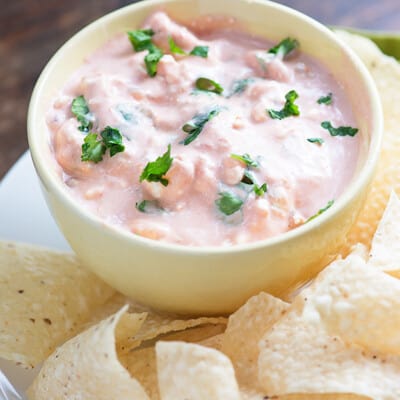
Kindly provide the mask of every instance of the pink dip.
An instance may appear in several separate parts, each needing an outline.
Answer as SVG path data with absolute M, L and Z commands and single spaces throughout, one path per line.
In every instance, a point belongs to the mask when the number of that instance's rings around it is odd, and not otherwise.
M 172 21 L 162 11 L 150 15 L 144 26 L 154 30 L 153 43 L 165 50 L 156 77 L 148 77 L 144 63 L 145 51 L 135 52 L 126 34 L 119 34 L 90 56 L 67 83 L 56 99 L 47 117 L 55 157 L 63 171 L 62 177 L 74 197 L 85 207 L 108 223 L 148 238 L 194 246 L 223 246 L 260 240 L 285 232 L 302 224 L 342 193 L 354 173 L 360 145 L 360 133 L 354 136 L 332 136 L 320 126 L 322 121 L 330 121 L 334 127 L 354 124 L 351 109 L 342 89 L 329 73 L 315 61 L 298 52 L 284 59 L 266 53 L 274 44 L 231 29 L 208 29 L 196 24 L 198 36 Z M 81 94 L 85 97 L 94 120 L 92 132 L 99 132 L 107 126 L 119 129 L 123 137 L 124 151 L 110 157 L 108 151 L 100 162 L 81 161 L 81 147 L 86 134 L 77 129 L 80 124 L 71 112 L 71 101 Z M 138 181 L 147 163 L 164 154 L 170 143 L 173 163 L 166 175 L 167 187 L 158 182 Z M 181 143 L 188 135 L 181 128 L 197 114 L 208 111 L 220 105 L 220 113 L 205 124 L 199 136 L 187 146 Z M 299 96 L 296 102 L 301 115 L 272 120 L 266 109 L 283 109 L 286 93 L 294 89 Z M 222 213 L 216 203 L 222 192 L 231 193 L 243 201 L 241 209 L 228 216 Z M 208 57 L 170 54 L 168 40 L 169 36 L 187 52 L 199 45 L 209 47 Z M 224 89 L 223 95 L 193 91 L 198 77 L 206 77 L 219 83 Z M 258 185 L 267 184 L 267 193 L 258 196 L 251 185 L 240 183 L 247 169 Z M 253 78 L 245 90 L 228 97 L 234 81 L 245 78 Z M 258 167 L 250 167 L 230 156 L 247 154 L 258 163 Z M 318 104 L 317 100 L 331 92 L 333 100 L 332 105 Z M 151 200 L 142 212 L 135 206 L 144 200 Z M 308 138 L 323 138 L 324 144 L 308 142 Z M 213 24 L 213 20 L 205 20 L 205 24 Z

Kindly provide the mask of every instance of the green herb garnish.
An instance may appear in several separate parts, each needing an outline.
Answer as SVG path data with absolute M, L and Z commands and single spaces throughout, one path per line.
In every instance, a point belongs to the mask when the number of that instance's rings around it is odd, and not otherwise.
M 128 31 L 127 33 L 130 41 L 135 51 L 137 52 L 145 50 L 149 50 L 152 44 L 152 36 L 154 35 L 154 31 L 151 29 L 144 29 L 142 30 Z
M 299 47 L 299 42 L 295 39 L 289 37 L 284 39 L 279 43 L 275 46 L 268 50 L 268 53 L 274 54 L 282 58 L 286 57 L 287 56 L 293 51 Z
M 201 77 L 196 80 L 195 85 L 198 90 L 200 90 L 214 93 L 218 94 L 222 94 L 224 90 L 222 86 L 216 82 L 210 79 L 202 77 Z
M 206 123 L 219 114 L 221 108 L 215 108 L 208 112 L 202 113 L 196 115 L 181 128 L 181 129 L 189 135 L 181 142 L 185 145 L 187 145 L 194 141 L 202 131 Z
M 243 93 L 249 84 L 255 80 L 252 78 L 244 78 L 246 79 L 235 80 L 232 84 L 231 88 L 230 89 L 229 95 L 227 96 L 228 98 L 236 94 L 240 94 Z
M 143 200 L 140 202 L 136 202 L 135 206 L 140 212 L 147 213 L 156 213 L 163 210 L 158 204 L 158 202 L 154 200 Z
M 322 213 L 326 211 L 334 204 L 334 200 L 330 200 L 325 207 L 322 208 L 317 211 L 317 213 L 308 218 L 305 222 L 305 223 L 309 222 L 317 217 L 322 214 Z
M 181 47 L 177 45 L 173 38 L 169 35 L 168 41 L 171 54 L 190 55 L 197 56 L 201 57 L 206 58 L 208 57 L 208 53 L 209 47 L 207 46 L 197 46 L 192 49 L 189 53 L 186 53 Z
M 102 161 L 104 155 L 107 149 L 109 149 L 111 157 L 120 152 L 124 151 L 125 147 L 122 143 L 122 136 L 118 129 L 108 126 L 102 130 L 100 134 L 102 140 L 98 140 L 98 135 L 95 133 L 91 133 L 87 134 L 82 145 L 81 161 L 91 161 L 97 163 Z
M 175 43 L 174 39 L 170 36 L 169 36 L 168 40 L 170 51 L 171 53 L 176 54 L 186 55 L 186 52 Z
M 140 177 L 140 183 L 144 180 L 151 182 L 160 182 L 163 186 L 168 186 L 168 180 L 164 176 L 172 165 L 173 159 L 170 155 L 171 145 L 169 144 L 166 152 L 162 156 L 158 157 L 155 161 L 147 163 Z
M 259 187 L 256 183 L 254 186 L 254 192 L 257 196 L 261 196 L 265 194 L 267 191 L 267 185 L 268 184 L 264 183 L 260 186 Z
M 307 138 L 307 141 L 311 143 L 315 143 L 319 145 L 322 145 L 324 143 L 324 139 L 322 138 Z
M 98 140 L 97 141 L 98 137 L 96 133 L 90 133 L 85 136 L 84 141 L 82 145 L 81 161 L 91 161 L 95 163 L 101 162 L 106 151 L 106 146 L 104 145 L 102 140 Z
M 83 132 L 88 132 L 92 127 L 92 120 L 89 108 L 85 99 L 83 95 L 74 98 L 71 106 L 71 112 L 77 119 L 82 125 L 77 128 Z
M 329 94 L 325 96 L 321 96 L 317 101 L 318 104 L 332 105 L 332 93 L 327 93 Z
M 327 121 L 325 121 L 321 123 L 321 127 L 329 131 L 330 135 L 333 136 L 350 136 L 352 137 L 356 135 L 359 129 L 348 126 L 341 126 L 336 128 L 332 126 L 331 122 Z
M 222 213 L 226 215 L 230 215 L 236 212 L 241 208 L 243 204 L 243 200 L 241 199 L 237 196 L 229 192 L 220 192 L 219 195 L 220 196 L 215 202 L 218 208 Z
M 249 170 L 245 170 L 242 178 L 240 182 L 247 185 L 252 185 L 256 182 L 255 181 L 254 177 Z
M 158 63 L 162 57 L 163 53 L 161 49 L 154 45 L 152 45 L 149 49 L 149 51 L 147 55 L 146 55 L 144 59 L 148 75 L 153 78 L 157 73 L 157 69 Z
M 109 149 L 111 157 L 120 152 L 124 151 L 125 147 L 122 143 L 122 136 L 118 129 L 113 128 L 109 126 L 107 126 L 100 134 L 103 140 L 103 145 L 104 143 L 105 147 Z
M 298 97 L 298 93 L 294 90 L 290 90 L 285 96 L 286 101 L 282 110 L 276 111 L 278 110 L 267 109 L 267 111 L 271 118 L 280 120 L 290 116 L 296 116 L 300 115 L 300 112 L 298 106 L 294 102 Z
M 207 46 L 197 46 L 193 48 L 189 54 L 189 55 L 198 56 L 203 58 L 207 58 L 208 56 L 209 47 Z
M 246 166 L 251 167 L 255 167 L 255 168 L 259 167 L 259 163 L 256 161 L 252 159 L 250 155 L 246 153 L 242 155 L 232 153 L 230 156 L 231 156 L 231 158 L 238 160 L 246 164 Z
M 143 30 L 139 30 L 131 31 L 127 32 L 130 41 L 135 51 L 139 51 L 148 50 L 148 52 L 144 59 L 145 64 L 147 72 L 150 77 L 154 77 L 156 75 L 158 62 L 159 62 L 163 55 L 162 50 L 152 43 L 152 36 L 154 35 L 154 31 L 150 29 Z

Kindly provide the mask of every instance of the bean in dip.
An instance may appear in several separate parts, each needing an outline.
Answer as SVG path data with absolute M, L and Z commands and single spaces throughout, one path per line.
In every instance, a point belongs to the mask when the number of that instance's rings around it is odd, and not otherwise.
M 106 222 L 147 238 L 192 246 L 223 246 L 256 241 L 284 233 L 317 217 L 333 205 L 349 183 L 356 167 L 360 145 L 360 136 L 343 89 L 324 66 L 301 52 L 301 43 L 291 36 L 274 42 L 252 36 L 229 24 L 227 19 L 208 17 L 185 26 L 175 22 L 163 12 L 158 11 L 149 16 L 141 28 L 117 35 L 92 54 L 68 81 L 56 98 L 47 116 L 53 154 L 60 168 L 60 175 L 74 198 L 86 208 Z

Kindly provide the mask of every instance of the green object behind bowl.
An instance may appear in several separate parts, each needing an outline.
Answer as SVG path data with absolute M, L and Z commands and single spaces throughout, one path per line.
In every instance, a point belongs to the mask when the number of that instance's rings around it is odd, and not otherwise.
M 345 30 L 351 33 L 357 34 L 365 37 L 373 41 L 380 49 L 385 54 L 393 57 L 400 61 L 400 33 L 395 32 L 373 31 L 360 29 L 356 29 L 344 27 L 334 27 L 337 29 Z

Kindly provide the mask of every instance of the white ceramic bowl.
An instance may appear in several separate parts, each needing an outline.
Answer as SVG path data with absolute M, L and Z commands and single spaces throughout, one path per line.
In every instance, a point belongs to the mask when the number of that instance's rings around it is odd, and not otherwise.
M 237 308 L 250 296 L 262 290 L 278 295 L 312 276 L 333 258 L 342 244 L 365 199 L 378 156 L 382 132 L 382 113 L 376 89 L 366 69 L 355 55 L 327 28 L 298 12 L 275 3 L 261 0 L 151 0 L 132 5 L 109 14 L 86 27 L 66 43 L 52 58 L 40 76 L 31 99 L 28 118 L 28 131 L 31 153 L 46 199 L 55 219 L 71 246 L 84 263 L 107 282 L 122 292 L 140 301 L 159 308 L 183 313 L 210 314 L 229 312 Z M 207 14 L 227 14 L 238 19 L 248 31 L 275 41 L 291 35 L 299 40 L 303 51 L 321 61 L 343 85 L 352 105 L 358 126 L 363 136 L 363 145 L 357 171 L 351 183 L 343 194 L 327 212 L 307 224 L 280 236 L 249 244 L 221 248 L 209 247 L 195 248 L 159 242 L 133 235 L 116 227 L 107 225 L 97 217 L 88 213 L 72 198 L 52 166 L 54 162 L 50 151 L 45 116 L 53 97 L 84 58 L 116 33 L 137 28 L 152 11 L 160 6 L 180 21 Z

